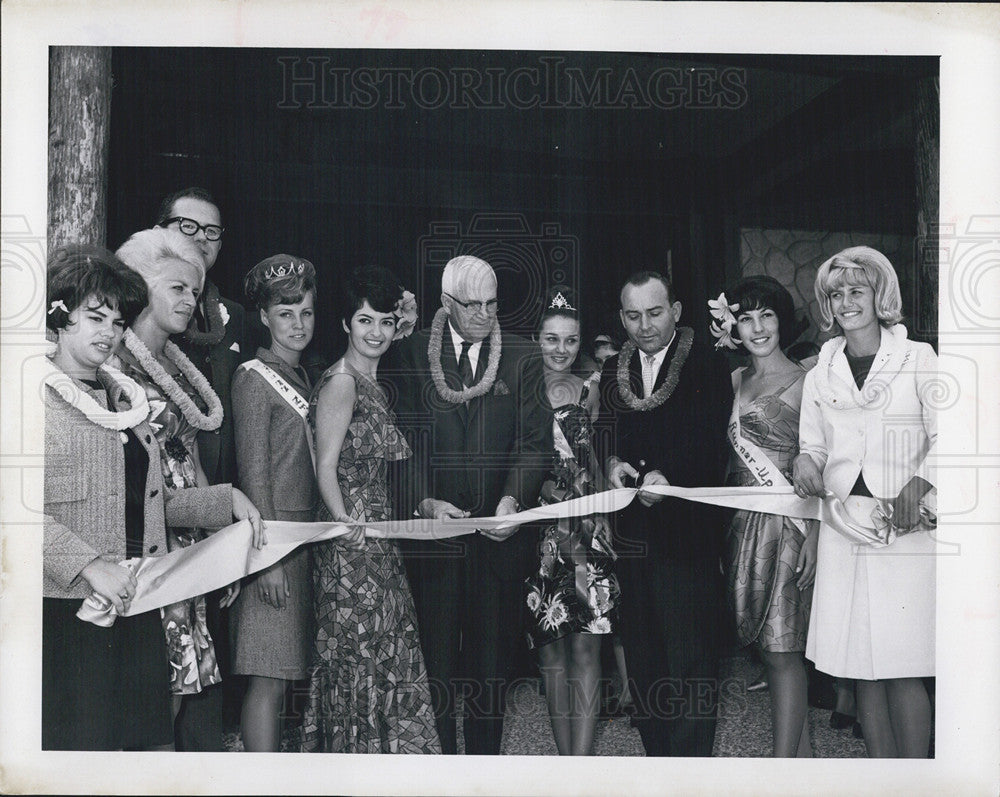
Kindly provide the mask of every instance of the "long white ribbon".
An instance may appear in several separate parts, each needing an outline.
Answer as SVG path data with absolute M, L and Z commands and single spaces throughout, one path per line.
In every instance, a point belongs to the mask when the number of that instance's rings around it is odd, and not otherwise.
M 304 544 L 334 539 L 352 530 L 343 524 L 275 521 L 265 521 L 268 542 L 260 551 L 252 546 L 250 522 L 241 520 L 192 545 L 161 556 L 127 560 L 139 584 L 125 616 L 130 616 L 213 591 L 266 568 Z M 791 487 L 712 487 L 690 488 L 656 485 L 642 488 L 646 492 L 730 508 L 820 520 L 858 544 L 880 547 L 892 542 L 884 532 L 857 522 L 858 510 L 851 511 L 829 492 L 825 498 L 798 498 Z M 501 517 L 432 520 L 420 519 L 364 523 L 367 537 L 432 540 L 453 538 L 483 530 L 499 529 L 524 523 L 616 512 L 628 507 L 640 490 L 633 488 L 618 488 Z M 92 595 L 85 600 L 77 614 L 78 618 L 106 627 L 113 624 L 116 614 L 113 605 L 100 596 Z M 864 509 L 865 516 L 879 502 L 862 498 L 873 505 Z

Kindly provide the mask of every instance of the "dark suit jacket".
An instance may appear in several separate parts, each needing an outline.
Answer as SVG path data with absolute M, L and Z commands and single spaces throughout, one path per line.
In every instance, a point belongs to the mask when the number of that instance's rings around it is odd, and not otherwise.
M 644 412 L 630 409 L 617 392 L 618 355 L 606 360 L 601 379 L 601 410 L 596 429 L 602 466 L 610 453 L 644 471 L 659 470 L 672 485 L 688 487 L 724 485 L 728 452 L 725 432 L 734 397 L 726 358 L 707 347 L 695 342 L 681 372 L 674 394 L 658 407 Z M 621 516 L 615 538 L 624 556 L 630 535 L 647 544 L 650 555 L 684 559 L 719 556 L 727 513 L 709 505 L 668 498 L 648 509 L 635 502 Z M 643 397 L 640 357 L 638 351 L 630 363 L 630 385 L 636 396 Z M 653 389 L 662 386 L 679 341 L 679 334 L 671 344 Z
M 502 333 L 502 351 L 497 378 L 489 393 L 459 405 L 446 402 L 437 394 L 430 376 L 428 353 L 429 331 L 425 330 L 404 340 L 381 374 L 389 380 L 398 422 L 410 442 L 414 455 L 395 471 L 396 515 L 409 518 L 423 498 L 445 500 L 478 516 L 492 516 L 501 497 L 511 494 L 523 507 L 536 505 L 541 483 L 552 462 L 551 410 L 546 399 L 540 358 L 535 344 L 512 334 Z M 489 542 L 480 547 L 498 577 L 523 579 L 529 571 L 535 541 L 520 532 L 504 543 Z M 443 342 L 442 365 L 449 388 L 462 389 L 448 331 Z M 484 344 L 477 363 L 477 379 L 486 371 L 489 355 L 488 339 Z
M 179 334 L 173 340 L 206 377 L 222 402 L 224 420 L 218 430 L 199 432 L 197 437 L 199 457 L 209 484 L 236 483 L 235 442 L 232 417 L 231 386 L 233 374 L 240 363 L 252 358 L 253 352 L 248 351 L 245 333 L 245 310 L 238 303 L 219 297 L 229 316 L 222 341 L 213 346 L 202 346 L 188 342 Z

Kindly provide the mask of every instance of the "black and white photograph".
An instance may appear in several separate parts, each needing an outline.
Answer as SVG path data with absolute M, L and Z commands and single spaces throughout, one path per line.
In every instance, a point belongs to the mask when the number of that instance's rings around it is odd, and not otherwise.
M 0 758 L 7 793 L 526 793 L 830 793 L 996 793 L 998 726 L 996 377 L 1000 247 L 997 12 L 985 6 L 619 3 L 562 4 L 373 2 L 276 7 L 253 2 L 147 7 L 161 18 L 116 5 L 4 5 L 3 113 L 3 619 Z

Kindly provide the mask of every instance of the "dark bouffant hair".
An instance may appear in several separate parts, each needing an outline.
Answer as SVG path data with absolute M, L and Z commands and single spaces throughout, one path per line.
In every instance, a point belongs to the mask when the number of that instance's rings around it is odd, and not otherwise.
M 61 247 L 51 253 L 47 266 L 47 289 L 46 326 L 54 332 L 66 328 L 69 315 L 92 296 L 101 303 L 121 313 L 126 326 L 131 326 L 148 302 L 148 291 L 143 277 L 126 266 L 111 252 L 98 245 L 70 245 Z M 61 302 L 66 309 L 52 308 L 54 302 Z
M 175 192 L 169 195 L 162 200 L 157 214 L 156 223 L 157 226 L 162 226 L 172 214 L 173 205 L 180 199 L 185 198 L 192 198 L 206 202 L 218 208 L 218 205 L 209 191 L 200 187 L 190 187 Z
M 375 311 L 381 313 L 391 313 L 401 298 L 404 290 L 395 274 L 390 269 L 372 265 L 357 268 L 350 275 L 343 287 L 342 320 L 349 325 L 352 317 L 363 305 L 366 300 Z
M 555 286 L 546 294 L 545 306 L 540 316 L 538 324 L 539 331 L 546 320 L 555 317 L 565 317 L 582 323 L 577 299 L 573 290 L 565 286 Z M 553 307 L 554 302 L 558 305 Z
M 751 276 L 741 280 L 725 292 L 729 304 L 738 304 L 740 309 L 733 313 L 738 318 L 741 311 L 771 309 L 777 316 L 779 327 L 779 346 L 783 351 L 798 337 L 799 331 L 795 317 L 793 300 L 787 289 L 777 280 L 768 276 Z M 739 341 L 737 349 L 746 354 L 746 348 Z M 737 343 L 737 333 L 734 325 L 732 335 Z
M 316 291 L 316 272 L 312 263 L 302 258 L 284 254 L 276 254 L 256 264 L 247 274 L 244 281 L 244 290 L 247 302 L 265 311 L 276 304 L 297 304 L 302 301 L 307 293 Z

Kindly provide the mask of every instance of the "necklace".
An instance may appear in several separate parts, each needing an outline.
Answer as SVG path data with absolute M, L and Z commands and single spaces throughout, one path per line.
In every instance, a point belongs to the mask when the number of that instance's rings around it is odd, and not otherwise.
M 204 287 L 203 303 L 208 329 L 203 332 L 198 330 L 196 320 L 193 315 L 189 327 L 181 334 L 184 340 L 193 344 L 203 346 L 213 346 L 219 343 L 224 337 L 226 320 L 222 315 L 222 309 L 218 288 L 212 283 L 206 280 Z
M 127 349 L 135 358 L 146 373 L 178 407 L 187 421 L 197 428 L 204 431 L 214 430 L 220 426 L 223 418 L 223 412 L 220 400 L 205 378 L 177 346 L 168 340 L 164 347 L 164 353 L 191 384 L 210 408 L 207 416 L 200 411 L 193 401 L 157 361 L 143 341 L 129 328 L 125 333 L 123 340 Z
M 637 348 L 634 342 L 629 340 L 624 344 L 619 355 L 617 372 L 618 392 L 629 407 L 637 411 L 646 411 L 660 406 L 670 397 L 678 384 L 680 372 L 690 352 L 693 340 L 693 329 L 682 327 L 677 330 L 679 334 L 678 348 L 672 358 L 663 384 L 647 398 L 639 399 L 631 389 L 629 377 L 629 366 Z
M 67 383 L 65 379 L 71 379 L 53 363 L 53 370 L 45 378 L 45 384 L 54 390 L 64 400 L 83 414 L 87 419 L 103 428 L 121 432 L 128 428 L 133 428 L 147 419 L 149 412 L 149 405 L 143 389 L 133 380 L 109 365 L 103 365 L 98 369 L 111 378 L 118 390 L 122 391 L 131 404 L 131 408 L 123 411 L 115 411 L 101 405 L 88 393 L 72 382 Z
M 429 366 L 433 382 L 439 395 L 448 402 L 457 404 L 485 394 L 492 388 L 498 372 L 501 353 L 501 333 L 499 324 L 495 323 L 491 333 L 488 365 L 482 380 L 474 386 L 458 391 L 452 389 L 447 386 L 441 362 L 443 333 L 448 314 L 445 308 L 439 308 L 434 317 L 432 325 L 428 347 Z

